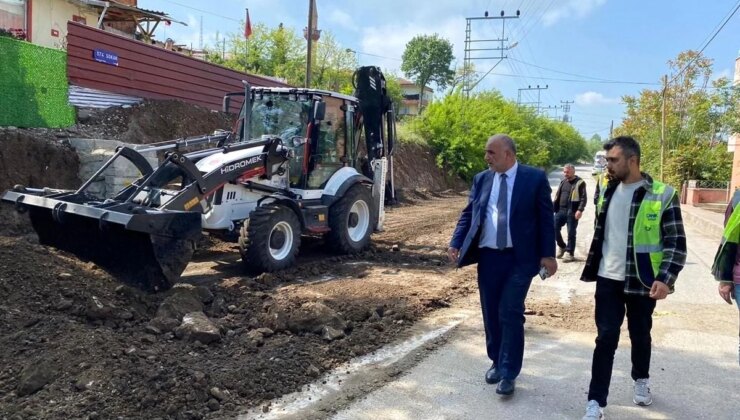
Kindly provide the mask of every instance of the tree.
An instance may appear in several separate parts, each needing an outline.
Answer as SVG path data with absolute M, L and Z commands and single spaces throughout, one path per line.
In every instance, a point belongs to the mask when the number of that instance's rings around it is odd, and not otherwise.
M 589 156 L 592 157 L 599 151 L 603 150 L 603 140 L 599 134 L 594 134 L 588 142 L 587 144 Z
M 435 34 L 430 36 L 426 35 L 417 36 L 407 43 L 402 59 L 401 69 L 407 77 L 414 81 L 420 89 L 419 98 L 419 109 L 421 112 L 424 89 L 428 82 L 434 82 L 439 89 L 443 89 L 453 81 L 454 73 L 450 66 L 454 57 L 452 53 L 452 44 L 448 41 Z
M 287 28 L 280 24 L 277 28 L 271 29 L 263 24 L 253 25 L 253 31 L 249 41 L 245 40 L 242 33 L 230 34 L 228 40 L 227 56 L 222 59 L 217 53 L 206 53 L 206 60 L 240 71 L 254 73 L 284 79 L 290 84 L 297 86 L 302 85 L 305 77 L 305 44 L 292 28 Z
M 475 66 L 473 63 L 468 63 L 460 67 L 456 67 L 453 78 L 450 84 L 450 88 L 447 94 L 454 94 L 458 89 L 462 89 L 467 81 L 476 73 Z
M 398 78 L 395 73 L 385 70 L 384 74 L 386 81 L 386 91 L 392 102 L 394 108 L 396 119 L 400 118 L 399 117 L 399 110 L 401 109 L 403 98 L 403 94 L 401 86 Z
M 517 157 L 520 162 L 549 169 L 552 165 L 576 161 L 586 154 L 586 142 L 574 128 L 568 124 L 560 121 L 553 121 L 537 115 L 534 111 L 517 106 L 515 102 L 505 99 L 498 91 L 476 93 L 467 100 L 460 95 L 449 95 L 431 104 L 423 114 L 407 126 L 436 149 L 439 167 L 452 168 L 457 174 L 469 179 L 484 168 L 483 152 L 487 139 L 494 133 L 508 133 L 517 142 Z M 464 111 L 463 100 L 468 111 Z
M 639 96 L 625 96 L 626 116 L 621 125 L 615 129 L 615 135 L 632 135 L 640 141 L 642 156 L 641 165 L 647 172 L 657 176 L 662 172 L 665 181 L 677 187 L 688 179 L 720 181 L 727 181 L 731 172 L 732 156 L 726 150 L 727 138 L 740 127 L 740 118 L 738 114 L 740 95 L 727 79 L 720 79 L 712 83 L 713 91 L 707 89 L 712 73 L 712 61 L 695 51 L 684 51 L 668 63 L 670 76 L 665 95 L 659 90 L 644 89 Z M 665 142 L 663 146 L 666 161 L 661 162 L 661 124 L 663 100 L 665 97 Z
M 318 44 L 315 55 L 316 59 L 313 69 L 312 80 L 313 87 L 350 94 L 353 90 L 352 85 L 352 77 L 357 66 L 357 59 L 355 54 L 352 50 L 344 48 L 338 43 L 330 32 L 324 30 L 321 40 Z

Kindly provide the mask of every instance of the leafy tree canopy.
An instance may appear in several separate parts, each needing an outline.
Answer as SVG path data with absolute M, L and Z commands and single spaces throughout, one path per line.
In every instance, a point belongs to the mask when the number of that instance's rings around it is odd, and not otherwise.
M 557 164 L 576 161 L 589 156 L 585 140 L 573 127 L 566 123 L 552 120 L 537 115 L 531 110 L 517 106 L 514 102 L 504 99 L 500 92 L 490 91 L 477 94 L 466 100 L 462 95 L 449 95 L 442 100 L 432 103 L 422 115 L 408 123 L 411 129 L 435 148 L 438 153 L 438 163 L 469 180 L 474 174 L 485 168 L 483 151 L 488 138 L 497 133 L 508 133 L 517 143 L 517 157 L 520 162 L 548 169 Z
M 668 62 L 669 70 L 668 83 L 664 95 L 661 89 L 644 89 L 639 95 L 623 97 L 626 107 L 626 115 L 621 125 L 615 129 L 615 135 L 631 135 L 640 142 L 642 155 L 641 168 L 659 179 L 662 167 L 664 181 L 678 187 L 688 179 L 722 181 L 729 181 L 731 174 L 732 154 L 727 152 L 727 139 L 740 128 L 740 91 L 723 77 L 710 83 L 712 72 L 712 60 L 694 51 L 684 51 Z M 664 161 L 661 166 L 661 126 L 663 99 L 665 97 L 665 126 Z
M 421 110 L 421 103 L 425 86 L 431 82 L 435 83 L 439 89 L 443 89 L 454 80 L 455 72 L 450 68 L 453 58 L 452 43 L 436 34 L 432 35 L 418 35 L 408 42 L 402 57 L 401 69 L 407 77 L 411 79 L 420 89 L 419 98 Z

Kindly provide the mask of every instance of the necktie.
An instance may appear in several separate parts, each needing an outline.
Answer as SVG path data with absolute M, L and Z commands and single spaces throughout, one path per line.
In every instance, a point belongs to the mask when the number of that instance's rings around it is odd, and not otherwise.
M 507 176 L 504 172 L 500 176 L 500 186 L 497 203 L 497 211 L 498 215 L 497 220 L 497 230 L 496 245 L 498 249 L 504 249 L 507 245 L 507 228 L 508 224 L 507 209 L 508 193 L 506 180 Z

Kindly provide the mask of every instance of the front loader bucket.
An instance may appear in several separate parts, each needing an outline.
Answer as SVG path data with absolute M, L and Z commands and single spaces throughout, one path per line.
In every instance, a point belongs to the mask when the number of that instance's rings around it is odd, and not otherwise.
M 105 269 L 123 282 L 147 291 L 160 291 L 169 289 L 179 278 L 192 256 L 196 241 L 201 233 L 201 214 L 192 212 L 167 211 L 145 208 L 129 203 L 112 202 L 95 205 L 75 202 L 75 194 L 46 197 L 9 191 L 3 195 L 2 200 L 14 202 L 19 210 L 27 210 L 41 244 L 48 245 L 74 254 L 82 259 L 91 261 Z

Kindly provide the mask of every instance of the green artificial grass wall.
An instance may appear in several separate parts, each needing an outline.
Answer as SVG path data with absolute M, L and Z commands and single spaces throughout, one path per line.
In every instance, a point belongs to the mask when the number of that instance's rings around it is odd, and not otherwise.
M 69 126 L 75 123 L 75 110 L 68 102 L 68 85 L 66 67 L 66 51 L 37 46 L 27 42 L 0 36 L 0 126 L 59 128 Z

